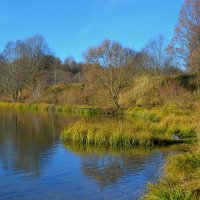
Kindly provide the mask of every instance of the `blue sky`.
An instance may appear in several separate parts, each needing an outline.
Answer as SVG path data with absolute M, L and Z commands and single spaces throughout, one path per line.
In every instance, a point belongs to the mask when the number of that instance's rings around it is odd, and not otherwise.
M 40 34 L 44 36 L 50 47 L 55 53 L 55 55 L 60 57 L 63 59 L 71 54 L 77 61 L 82 61 L 82 53 L 88 49 L 88 47 L 95 46 L 102 42 L 105 39 L 117 40 L 124 45 L 138 50 L 144 46 L 150 38 L 161 33 L 163 34 L 169 39 L 173 36 L 175 23 L 177 23 L 179 11 L 184 0 L 0 0 L 0 51 L 2 51 L 7 41 L 26 38 L 35 34 Z

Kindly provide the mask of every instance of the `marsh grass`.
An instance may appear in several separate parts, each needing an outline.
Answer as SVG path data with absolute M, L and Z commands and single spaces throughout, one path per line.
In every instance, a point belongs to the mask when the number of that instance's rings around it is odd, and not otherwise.
M 135 119 L 140 120 L 142 120 L 148 122 L 160 122 L 161 118 L 161 113 L 157 112 L 157 110 L 151 109 L 151 110 L 139 108 L 140 107 L 135 107 L 137 108 L 130 109 L 126 112 L 130 115 Z
M 150 184 L 148 194 L 142 199 L 149 200 L 200 200 L 200 138 L 200 130 L 199 117 L 197 113 L 193 113 L 186 111 L 181 111 L 177 112 L 171 111 L 163 120 L 163 121 L 171 132 L 183 138 L 190 138 L 195 137 L 191 144 L 177 154 L 169 157 L 163 167 L 163 176 L 160 181 L 156 184 Z
M 149 186 L 149 192 L 144 198 L 144 199 L 153 200 L 170 200 L 168 199 L 177 200 L 196 200 L 200 199 L 200 151 L 199 149 L 194 151 L 180 154 L 169 157 L 165 165 L 164 166 L 164 177 L 156 184 L 155 185 L 151 184 Z
M 51 111 L 62 112 L 66 112 L 76 114 L 90 115 L 91 116 L 98 114 L 105 114 L 109 111 L 97 108 L 93 108 L 85 106 L 75 106 L 61 105 L 57 105 L 41 103 L 36 104 L 18 103 L 14 103 L 0 102 L 0 108 L 8 108 L 24 110 L 28 110 L 43 111 Z
M 146 146 L 150 147 L 160 145 L 167 145 L 179 142 L 181 142 L 181 140 L 178 141 L 174 139 L 172 134 L 170 132 L 166 131 L 161 132 L 160 129 L 153 124 L 150 123 L 138 122 L 133 123 L 132 121 L 112 121 L 108 120 L 98 121 L 84 120 L 80 120 L 65 129 L 62 133 L 62 139 L 69 143 L 73 143 L 86 145 L 101 146 L 117 148 L 122 147 L 127 147 L 129 148 L 135 146 Z
M 199 200 L 198 195 L 192 191 L 188 190 L 185 190 L 185 189 L 181 187 L 176 185 L 177 184 L 172 184 L 172 183 L 168 181 L 164 181 L 158 185 L 150 185 L 149 187 L 150 191 L 151 192 L 142 199 L 149 200 Z
M 74 143 L 78 144 L 99 146 L 114 147 L 123 147 L 144 146 L 148 146 L 167 145 L 175 143 L 188 142 L 193 141 L 197 136 L 196 121 L 198 120 L 193 116 L 185 111 L 179 110 L 174 110 L 171 108 L 166 108 L 149 110 L 140 108 L 134 108 L 134 112 L 132 109 L 130 116 L 128 120 L 111 120 L 107 119 L 101 120 L 81 120 L 65 128 L 62 133 L 62 139 L 70 143 Z

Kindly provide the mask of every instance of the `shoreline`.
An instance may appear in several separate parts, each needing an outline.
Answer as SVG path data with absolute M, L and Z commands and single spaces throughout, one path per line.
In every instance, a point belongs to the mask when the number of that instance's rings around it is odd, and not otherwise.
M 179 153 L 169 156 L 163 166 L 164 172 L 164 176 L 159 179 L 157 183 L 149 185 L 147 194 L 142 197 L 142 199 L 154 200 L 155 199 L 162 200 L 166 200 L 170 198 L 175 198 L 190 199 L 195 200 L 199 198 L 200 182 L 196 178 L 200 169 L 199 131 L 197 126 L 196 128 L 197 135 L 196 138 L 196 144 L 192 143 L 185 149 L 184 149 Z M 75 114 L 84 114 L 93 116 L 94 115 L 102 114 L 109 115 L 108 109 L 93 108 L 84 106 L 76 106 L 60 105 L 44 104 L 40 103 L 36 104 L 16 103 L 0 102 L 0 108 L 11 108 L 19 110 L 49 111 L 63 112 L 67 112 Z M 160 108 L 150 109 L 151 110 L 136 108 L 129 109 L 124 111 L 123 114 L 140 121 L 144 121 L 144 125 L 148 123 L 155 125 L 161 123 L 168 117 L 172 115 L 172 119 L 181 118 L 178 120 L 184 120 L 180 117 L 186 117 L 188 113 L 185 111 L 176 110 L 172 107 L 167 109 L 166 111 L 161 112 Z M 83 131 L 90 130 L 90 125 L 92 129 L 101 131 L 102 125 L 101 123 L 94 124 L 96 127 L 91 126 L 86 120 L 86 124 L 82 120 L 83 126 L 80 124 L 77 125 L 81 126 L 77 129 L 72 126 L 71 129 L 75 130 L 79 130 L 86 125 L 86 130 L 84 128 Z M 112 127 L 108 126 L 109 130 L 113 129 L 113 134 L 118 128 L 118 126 L 115 130 L 115 123 Z M 196 127 L 197 119 L 193 119 Z M 185 171 L 185 165 L 187 164 L 187 171 Z M 195 171 L 191 169 L 193 169 L 194 165 L 196 166 Z M 115 145 L 118 149 L 120 146 Z M 184 165 L 181 165 L 180 166 L 181 161 Z M 188 118 L 186 118 L 186 124 L 187 122 Z M 126 140 L 125 144 L 128 144 Z M 133 148 L 137 147 L 133 145 Z M 177 172 L 180 176 L 177 176 Z M 172 111 L 175 113 L 177 114 L 173 114 Z M 195 114 L 192 112 L 193 116 Z M 170 123 L 166 125 L 169 126 Z M 184 174 L 183 176 L 180 174 Z

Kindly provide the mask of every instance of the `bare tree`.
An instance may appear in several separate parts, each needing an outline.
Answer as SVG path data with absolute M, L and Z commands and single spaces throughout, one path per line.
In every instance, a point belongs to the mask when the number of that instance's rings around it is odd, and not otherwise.
M 55 103 L 57 102 L 56 95 L 56 85 L 58 84 L 59 78 L 59 74 L 60 70 L 59 70 L 61 63 L 60 59 L 56 58 L 54 58 L 52 65 L 52 70 L 53 74 L 52 72 L 53 78 L 53 85 L 52 96 L 51 103 Z
M 87 62 L 91 64 L 96 68 L 95 75 L 101 85 L 102 86 L 108 91 L 109 95 L 109 96 L 112 100 L 115 106 L 115 110 L 118 110 L 120 108 L 119 99 L 119 95 L 123 93 L 124 88 L 127 86 L 128 82 L 128 77 L 129 73 L 128 73 L 130 61 L 134 54 L 133 50 L 127 48 L 123 48 L 120 43 L 107 40 L 106 40 L 98 47 L 89 49 L 85 54 L 85 58 Z
M 55 60 L 54 56 L 50 55 L 50 51 L 48 46 L 43 37 L 39 35 L 36 35 L 23 41 L 19 41 L 13 42 L 15 41 L 8 42 L 5 48 L 2 53 L 1 58 L 1 82 L 4 89 L 9 95 L 12 95 L 14 101 L 20 101 L 21 91 L 24 89 L 30 89 L 33 99 L 37 99 L 39 92 L 38 88 L 44 87 L 43 86 L 50 76 Z
M 13 97 L 13 101 L 15 101 L 15 102 L 20 100 L 21 91 L 24 85 L 25 79 L 24 71 L 22 63 L 23 61 L 23 56 L 22 49 L 23 43 L 20 41 L 15 42 L 11 41 L 12 42 L 8 42 L 4 49 L 2 54 L 1 73 L 1 83 L 5 91 Z
M 52 64 L 50 64 L 46 62 L 49 54 L 50 54 L 50 50 L 45 40 L 42 36 L 38 35 L 36 35 L 32 37 L 25 40 L 25 46 L 26 46 L 25 50 L 25 54 L 28 62 L 27 61 L 26 71 L 27 69 L 29 75 L 27 79 L 27 87 L 32 91 L 33 97 L 34 99 L 38 97 L 38 90 L 41 82 L 44 81 L 45 73 L 46 69 Z
M 163 68 L 165 66 L 166 60 L 166 40 L 164 36 L 163 35 L 159 35 L 154 38 L 150 39 L 150 40 L 146 46 L 145 46 L 143 50 L 144 54 L 146 54 L 148 59 L 147 64 L 149 68 L 155 69 L 157 73 L 161 73 L 160 72 Z
M 179 18 L 175 31 L 175 35 L 172 42 L 174 46 L 174 51 L 177 55 L 182 61 L 185 67 L 186 66 L 190 72 L 195 73 L 196 73 L 197 81 L 198 93 L 200 96 L 200 60 L 200 27 L 200 0 L 185 0 L 184 4 L 181 9 L 180 11 Z
M 84 64 L 82 63 L 77 63 L 73 57 L 72 56 L 68 56 L 65 60 L 63 65 L 68 72 L 69 78 L 68 78 L 71 84 L 72 83 L 79 83 L 83 82 L 84 78 L 83 75 L 82 71 L 83 73 Z
M 191 66 L 190 59 L 191 54 L 198 49 L 199 49 L 200 43 L 200 1 L 198 0 L 185 0 L 184 4 L 181 9 L 180 12 L 179 16 L 179 20 L 176 26 L 175 33 L 175 35 L 172 42 L 173 42 L 174 47 L 175 51 L 179 57 L 179 58 L 183 60 L 185 65 L 188 67 Z

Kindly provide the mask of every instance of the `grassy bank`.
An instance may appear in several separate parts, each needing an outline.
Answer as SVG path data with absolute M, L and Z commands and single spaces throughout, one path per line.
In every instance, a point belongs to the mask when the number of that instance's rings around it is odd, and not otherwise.
M 132 123 L 125 121 L 120 122 L 106 121 L 102 121 L 100 122 L 96 121 L 82 120 L 77 122 L 71 126 L 65 129 L 62 134 L 62 139 L 66 141 L 66 142 L 87 145 L 101 146 L 112 147 L 124 147 L 143 146 L 147 146 L 164 145 L 171 144 L 175 141 L 170 133 L 166 133 L 161 134 L 157 131 L 156 133 L 151 127 L 151 131 L 149 131 L 150 126 L 143 127 L 144 124 L 137 123 L 133 125 Z
M 164 167 L 164 176 L 157 184 L 153 185 L 149 185 L 149 193 L 142 199 L 149 200 L 199 200 L 200 198 L 200 178 L 199 180 L 200 174 L 200 151 L 199 149 L 194 151 L 180 154 L 169 157 Z
M 73 143 L 96 146 L 117 147 L 147 146 L 166 145 L 174 143 L 187 141 L 196 137 L 197 133 L 196 124 L 197 119 L 190 111 L 177 109 L 175 104 L 171 104 L 160 108 L 149 109 L 139 108 L 133 108 L 125 111 L 126 115 L 132 120 L 115 120 L 105 119 L 100 121 L 98 120 L 82 120 L 75 123 L 70 126 L 65 128 L 62 135 L 63 140 L 69 143 Z M 104 114 L 109 113 L 109 110 L 79 106 L 56 105 L 46 104 L 36 104 L 14 103 L 10 103 L 0 102 L 0 108 L 11 108 L 23 110 L 49 111 L 64 112 L 89 115 Z
M 200 198 L 200 142 L 200 138 L 199 119 L 197 114 L 195 118 L 195 113 L 191 114 L 193 115 L 188 115 L 191 119 L 193 126 L 196 131 L 196 140 L 192 142 L 189 146 L 178 154 L 169 156 L 163 168 L 164 173 L 162 178 L 158 182 L 157 184 L 150 184 L 148 194 L 142 199 L 149 200 L 199 200 Z
M 167 105 L 167 106 L 150 110 L 139 108 L 130 109 L 126 112 L 128 116 L 129 120 L 114 120 L 110 119 L 96 120 L 81 120 L 65 128 L 62 133 L 62 138 L 65 142 L 78 144 L 99 146 L 114 147 L 152 146 L 163 145 L 168 145 L 170 144 L 184 142 L 192 140 L 197 137 L 197 123 L 198 119 L 194 116 L 192 112 L 185 110 L 179 110 L 172 105 Z
M 185 112 L 176 111 L 167 113 L 166 108 L 159 110 L 153 110 L 149 111 L 142 109 L 138 109 L 131 112 L 131 119 L 127 120 L 112 120 L 108 119 L 98 120 L 81 120 L 64 129 L 62 135 L 62 139 L 68 143 L 72 143 L 97 146 L 116 147 L 150 146 L 167 145 L 175 143 L 187 142 L 194 139 L 197 135 L 196 124 L 197 119 L 190 114 Z
M 98 114 L 109 114 L 111 110 L 107 109 L 93 108 L 85 106 L 77 106 L 59 105 L 48 104 L 42 103 L 34 104 L 20 103 L 16 103 L 0 102 L 0 108 L 8 108 L 24 110 L 28 110 L 43 111 L 48 111 L 65 112 L 79 114 L 93 115 Z

